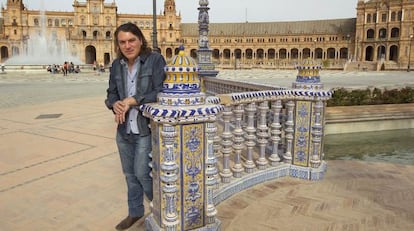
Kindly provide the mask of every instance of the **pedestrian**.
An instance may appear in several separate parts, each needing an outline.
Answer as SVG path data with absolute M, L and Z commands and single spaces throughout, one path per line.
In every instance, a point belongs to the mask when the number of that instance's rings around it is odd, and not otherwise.
M 149 127 L 150 120 L 142 115 L 142 113 L 138 108 L 141 104 L 155 102 L 157 98 L 157 94 L 161 91 L 164 80 L 166 76 L 164 69 L 166 63 L 161 54 L 152 51 L 147 42 L 141 30 L 134 23 L 127 23 L 119 26 L 114 33 L 117 57 L 113 62 L 109 77 L 109 86 L 107 90 L 107 97 L 105 101 L 106 106 L 114 112 L 115 121 L 117 124 L 116 141 L 120 157 L 122 169 L 126 179 L 128 203 L 128 216 L 119 223 L 115 228 L 118 230 L 123 230 L 129 228 L 137 221 L 144 216 L 144 193 L 149 201 L 152 201 L 153 195 L 153 187 L 149 164 L 151 160 L 150 153 L 152 149 L 151 140 L 151 131 Z
M 62 72 L 63 70 L 63 76 L 67 76 L 68 72 L 68 63 L 66 60 L 63 65 Z

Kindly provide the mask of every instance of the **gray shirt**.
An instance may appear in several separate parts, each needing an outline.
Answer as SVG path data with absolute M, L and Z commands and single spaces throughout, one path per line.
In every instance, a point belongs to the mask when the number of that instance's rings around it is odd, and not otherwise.
M 126 82 L 127 96 L 130 97 L 134 96 L 136 93 L 136 89 L 138 77 L 138 75 L 140 67 L 140 57 L 138 57 L 135 61 L 131 70 L 131 72 L 127 67 L 127 80 Z M 128 113 L 129 113 L 127 124 L 127 133 L 130 134 L 130 133 L 135 134 L 139 134 L 139 131 L 137 123 L 137 119 L 138 111 L 137 107 L 131 107 Z

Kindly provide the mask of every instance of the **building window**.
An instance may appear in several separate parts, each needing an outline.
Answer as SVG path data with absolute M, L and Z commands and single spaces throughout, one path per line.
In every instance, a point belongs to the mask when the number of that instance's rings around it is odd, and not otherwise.
M 396 14 L 397 13 L 393 12 L 391 14 L 391 21 L 395 21 L 396 19 Z
M 373 39 L 374 37 L 374 30 L 373 29 L 369 29 L 368 31 L 367 29 L 367 39 Z
M 391 38 L 398 38 L 399 36 L 399 28 L 392 28 L 391 33 Z
M 34 20 L 34 24 L 35 26 L 39 26 L 39 21 L 36 17 Z
M 60 24 L 59 19 L 55 19 L 55 25 L 57 28 Z
M 98 36 L 99 32 L 98 34 L 98 31 L 94 31 L 93 34 L 93 39 L 95 39 L 96 40 Z
M 367 23 L 371 23 L 371 14 L 368 14 L 367 17 Z
M 52 19 L 48 19 L 48 25 L 49 27 L 53 26 L 53 22 Z
M 399 11 L 398 14 L 398 21 L 402 21 L 402 11 Z
M 87 33 L 84 29 L 82 32 L 82 35 L 83 39 L 86 39 L 87 35 Z
M 109 31 L 107 31 L 105 35 L 106 39 L 111 39 L 111 32 Z
M 382 22 L 386 22 L 387 20 L 387 14 L 382 14 L 381 16 L 381 20 Z
M 379 38 L 381 39 L 385 39 L 387 36 L 387 32 L 385 28 L 381 28 L 379 31 Z

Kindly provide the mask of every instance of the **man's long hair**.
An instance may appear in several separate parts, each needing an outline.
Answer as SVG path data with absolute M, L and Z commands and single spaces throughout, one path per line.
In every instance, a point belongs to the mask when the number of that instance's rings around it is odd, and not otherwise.
M 133 34 L 139 38 L 142 42 L 140 54 L 139 55 L 150 53 L 151 53 L 152 49 L 148 47 L 148 43 L 143 34 L 141 30 L 134 24 L 130 22 L 129 22 L 119 26 L 116 30 L 114 35 L 115 37 L 114 43 L 117 54 L 117 58 L 123 59 L 127 59 L 126 58 L 122 53 L 120 50 L 118 42 L 118 36 L 119 32 L 129 32 Z

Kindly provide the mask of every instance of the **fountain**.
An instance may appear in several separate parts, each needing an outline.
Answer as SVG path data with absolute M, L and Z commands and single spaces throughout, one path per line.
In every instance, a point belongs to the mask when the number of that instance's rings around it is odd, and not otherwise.
M 9 67 L 13 66 L 17 66 L 21 67 L 26 66 L 36 66 L 40 65 L 44 66 L 47 65 L 56 64 L 60 65 L 67 61 L 72 62 L 76 64 L 84 64 L 79 58 L 72 55 L 70 53 L 67 42 L 65 38 L 57 38 L 56 34 L 52 33 L 47 29 L 46 24 L 46 18 L 43 1 L 42 2 L 42 10 L 40 10 L 40 18 L 39 22 L 40 26 L 40 30 L 36 32 L 29 35 L 28 38 L 24 44 L 21 52 L 15 52 L 14 49 L 11 49 L 12 55 L 9 59 L 5 61 L 5 65 Z

